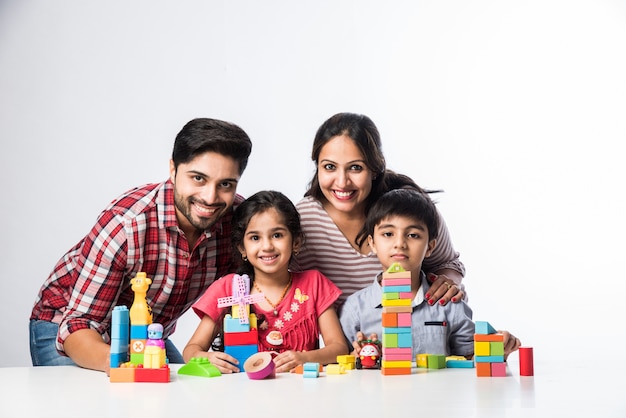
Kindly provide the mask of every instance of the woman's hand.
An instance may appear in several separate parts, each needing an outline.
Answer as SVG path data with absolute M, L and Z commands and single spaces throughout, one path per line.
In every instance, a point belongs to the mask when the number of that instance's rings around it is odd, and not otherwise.
M 444 274 L 436 275 L 432 273 L 428 273 L 428 280 L 432 283 L 425 296 L 427 302 L 431 305 L 438 303 L 441 305 L 446 305 L 450 300 L 453 302 L 459 302 L 464 298 L 465 294 L 454 281 Z

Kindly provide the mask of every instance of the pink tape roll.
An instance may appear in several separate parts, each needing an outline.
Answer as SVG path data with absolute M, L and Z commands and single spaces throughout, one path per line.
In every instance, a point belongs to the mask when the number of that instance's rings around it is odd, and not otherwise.
M 275 368 L 272 356 L 269 352 L 258 352 L 249 357 L 245 362 L 243 367 L 250 379 L 255 380 L 260 380 L 275 377 Z

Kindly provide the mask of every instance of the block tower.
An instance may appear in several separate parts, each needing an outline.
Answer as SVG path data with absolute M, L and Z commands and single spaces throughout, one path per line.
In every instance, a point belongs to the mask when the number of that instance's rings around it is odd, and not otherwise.
M 232 296 L 218 298 L 218 307 L 226 307 L 231 306 L 231 314 L 227 314 L 224 319 L 223 327 L 224 351 L 235 358 L 239 361 L 239 367 L 242 368 L 245 362 L 249 357 L 258 352 L 258 337 L 257 320 L 256 315 L 250 313 L 250 304 L 256 303 L 264 298 L 262 293 L 250 295 L 250 280 L 249 275 L 234 275 L 232 285 Z
M 411 305 L 412 301 L 411 286 L 411 273 L 404 270 L 398 263 L 393 263 L 383 275 L 381 284 L 382 288 L 382 359 L 381 371 L 383 375 L 398 375 L 411 374 L 412 358 L 412 348 Z
M 474 346 L 474 359 L 476 367 L 476 372 L 478 377 L 502 377 L 506 376 L 506 364 L 504 358 L 504 337 L 501 333 L 497 333 L 495 329 L 487 322 L 483 321 L 476 321 L 475 325 Z
M 152 282 L 144 272 L 138 272 L 136 276 L 131 279 L 131 289 L 136 293 L 130 310 L 125 306 L 117 306 L 113 309 L 111 324 L 110 375 L 110 382 L 161 382 L 165 383 L 170 381 L 170 372 L 165 353 L 165 345 L 162 339 L 163 327 L 159 324 L 152 324 L 152 313 L 146 298 L 147 290 Z

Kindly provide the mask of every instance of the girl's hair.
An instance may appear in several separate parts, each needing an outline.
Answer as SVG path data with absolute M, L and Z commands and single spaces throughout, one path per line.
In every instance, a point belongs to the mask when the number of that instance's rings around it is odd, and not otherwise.
M 299 239 L 303 241 L 303 234 L 300 221 L 300 216 L 295 206 L 290 199 L 281 192 L 270 190 L 255 193 L 238 206 L 233 215 L 232 226 L 232 245 L 236 259 L 240 260 L 240 265 L 238 269 L 238 274 L 248 274 L 252 281 L 254 278 L 254 270 L 252 266 L 248 261 L 240 259 L 236 255 L 240 253 L 239 248 L 243 246 L 244 237 L 249 223 L 253 216 L 264 212 L 271 209 L 276 210 L 282 217 L 285 225 L 291 234 L 293 242 Z
M 407 188 L 402 188 L 389 191 L 385 194 L 373 205 L 368 214 L 364 228 L 367 235 L 373 235 L 375 227 L 385 219 L 391 216 L 400 216 L 405 217 L 423 222 L 426 226 L 428 231 L 429 240 L 436 239 L 438 235 L 439 225 L 439 216 L 435 204 L 426 193 L 415 189 Z

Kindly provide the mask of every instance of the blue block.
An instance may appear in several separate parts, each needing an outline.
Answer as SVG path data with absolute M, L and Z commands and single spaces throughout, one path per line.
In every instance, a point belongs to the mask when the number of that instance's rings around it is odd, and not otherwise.
M 398 343 L 397 347 L 400 348 L 411 348 L 412 346 L 412 333 L 400 333 L 402 334 L 397 334 L 398 336 Z
M 224 322 L 224 332 L 250 332 L 250 324 L 244 324 L 240 323 L 240 318 L 234 318 L 230 315 L 226 315 Z
M 126 306 L 122 305 L 123 306 L 115 306 L 113 311 L 111 321 L 111 338 L 128 339 L 129 335 L 129 326 L 130 322 L 129 317 L 129 312 Z
M 306 371 L 319 372 L 320 365 L 321 364 L 312 362 L 308 362 L 303 364 L 303 371 Z
M 110 356 L 110 367 L 115 368 L 119 367 L 122 364 L 128 362 L 128 354 L 126 353 L 111 353 Z
M 410 285 L 407 285 L 403 286 L 383 286 L 381 290 L 385 293 L 402 293 L 411 292 L 411 287 Z
M 487 335 L 496 333 L 496 331 L 488 322 L 482 321 L 476 321 L 475 324 L 475 332 L 476 334 L 480 334 Z
M 130 339 L 148 339 L 148 330 L 147 332 L 148 325 L 131 325 L 130 330 Z
M 412 328 L 410 327 L 383 327 L 383 334 L 397 334 L 412 333 Z
M 474 368 L 474 362 L 471 360 L 447 360 L 446 363 L 446 367 L 449 368 Z
M 318 378 L 319 376 L 319 371 L 315 370 L 317 371 L 303 371 L 303 377 L 306 378 Z
M 504 362 L 504 356 L 502 355 L 495 355 L 491 356 L 474 356 L 475 363 L 476 362 L 500 363 Z
M 257 343 L 252 345 L 224 346 L 224 352 L 228 354 L 237 359 L 240 363 L 236 366 L 241 370 L 243 370 L 243 365 L 248 358 L 254 354 L 258 352 L 258 347 Z
M 112 339 L 110 345 L 110 352 L 113 353 L 128 353 L 129 349 L 129 341 L 127 340 L 116 339 Z

